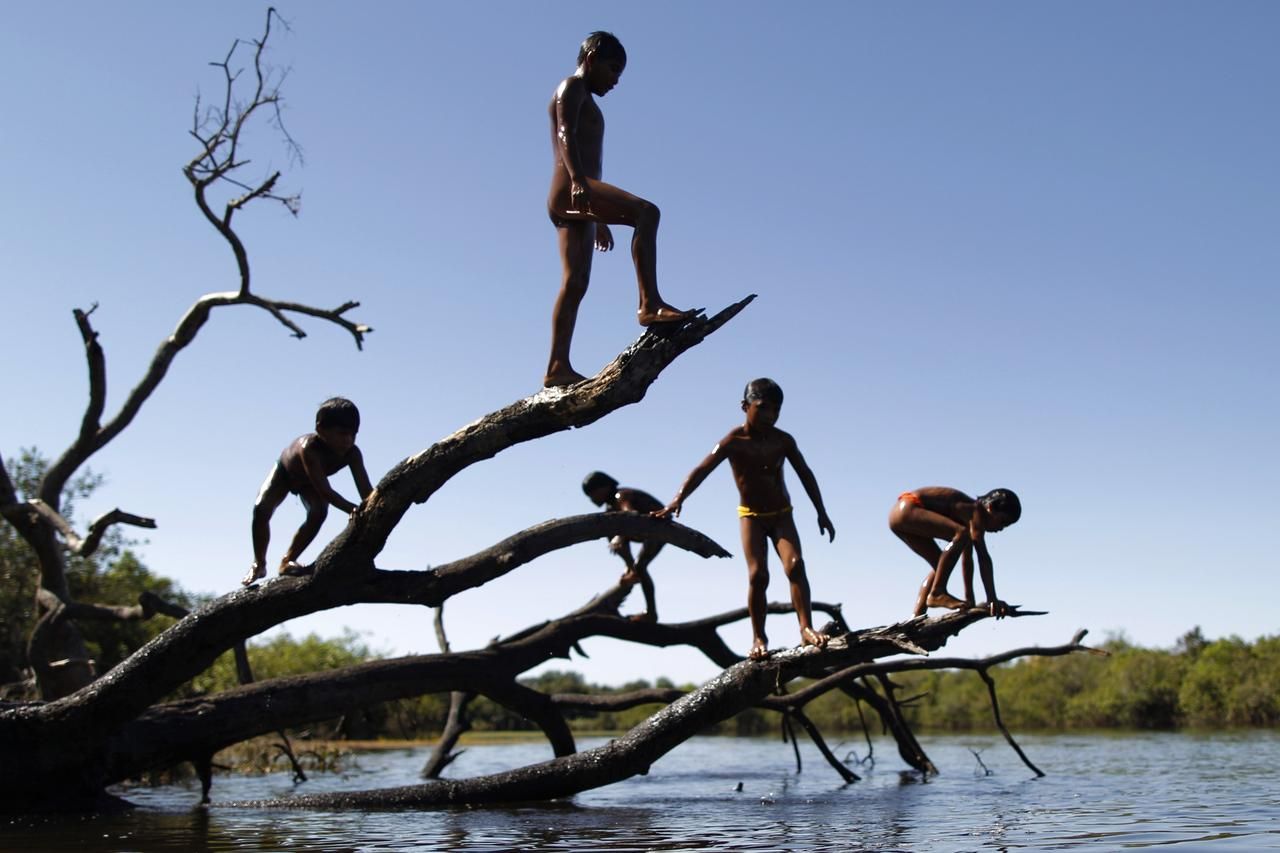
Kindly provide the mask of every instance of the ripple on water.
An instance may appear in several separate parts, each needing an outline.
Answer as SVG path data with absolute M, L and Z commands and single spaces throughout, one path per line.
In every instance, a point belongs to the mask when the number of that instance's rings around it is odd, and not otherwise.
M 385 812 L 194 809 L 199 789 L 189 786 L 129 790 L 125 795 L 143 807 L 128 815 L 63 818 L 19 818 L 0 825 L 0 850 L 213 850 L 368 851 L 431 849 L 470 850 L 860 850 L 1095 849 L 1174 847 L 1181 851 L 1280 847 L 1274 818 L 1280 803 L 1257 787 L 1280 761 L 1280 734 L 1258 732 L 1226 735 L 1080 735 L 1020 737 L 1020 743 L 1049 776 L 1037 780 L 996 735 L 926 736 L 922 744 L 944 773 L 924 783 L 903 768 L 891 743 L 876 743 L 877 766 L 858 766 L 863 782 L 845 786 L 810 746 L 802 747 L 804 773 L 797 775 L 791 747 L 773 740 L 698 738 L 655 763 L 649 775 L 583 794 L 568 802 L 526 807 Z M 314 777 L 301 788 L 311 792 L 415 783 L 426 751 L 396 750 L 363 754 L 347 774 Z M 551 757 L 545 743 L 470 747 L 451 769 L 457 776 L 481 775 Z M 286 776 L 216 778 L 214 800 L 286 797 L 295 789 Z M 994 775 L 981 775 L 970 750 L 977 751 Z M 584 750 L 605 741 L 587 741 Z

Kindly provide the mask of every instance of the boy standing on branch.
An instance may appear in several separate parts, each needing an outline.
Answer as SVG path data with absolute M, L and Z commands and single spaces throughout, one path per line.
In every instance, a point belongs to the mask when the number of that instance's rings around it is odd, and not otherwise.
M 603 96 L 616 86 L 626 65 L 626 53 L 620 41 L 608 32 L 592 32 L 581 45 L 577 70 L 558 85 L 548 108 L 554 157 L 554 165 L 547 205 L 549 216 L 557 231 L 563 270 L 562 285 L 553 311 L 551 351 L 543 387 L 566 386 L 586 379 L 571 367 L 570 350 L 578 309 L 589 285 L 593 248 L 608 252 L 615 243 L 609 225 L 625 225 L 634 228 L 631 248 L 639 289 L 638 322 L 644 326 L 690 320 L 698 312 L 677 310 L 665 302 L 659 294 L 656 277 L 656 239 L 660 211 L 655 204 L 601 180 L 604 119 L 594 97 Z
M 791 600 L 799 622 L 802 644 L 824 648 L 829 638 L 812 627 L 810 589 L 790 499 L 783 478 L 783 464 L 790 462 L 816 511 L 819 530 L 833 540 L 836 532 L 826 512 L 818 484 L 792 436 L 776 427 L 783 400 L 783 391 L 772 379 L 760 378 L 747 384 L 741 405 L 746 422 L 729 432 L 688 476 L 673 501 L 656 515 L 663 517 L 679 516 L 684 501 L 724 459 L 729 461 L 740 496 L 738 509 L 741 536 L 749 573 L 748 609 L 753 633 L 750 659 L 762 659 L 769 655 L 764 627 L 767 613 L 768 545 L 771 540 L 791 586 Z

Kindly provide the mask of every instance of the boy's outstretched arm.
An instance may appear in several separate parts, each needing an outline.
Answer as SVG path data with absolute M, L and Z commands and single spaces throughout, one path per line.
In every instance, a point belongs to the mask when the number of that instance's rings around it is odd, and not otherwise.
M 364 464 L 362 454 L 357 446 L 353 446 L 350 452 L 351 457 L 349 465 L 353 479 L 362 502 L 372 491 L 372 485 Z
M 716 445 L 711 454 L 704 458 L 689 474 L 672 502 L 663 509 L 655 511 L 653 515 L 660 518 L 678 517 L 684 501 L 726 457 L 728 437 Z
M 317 494 L 326 501 L 338 509 L 348 514 L 354 510 L 357 505 L 346 499 L 333 489 L 329 483 L 328 478 L 324 473 L 323 463 L 318 457 L 318 451 L 308 445 L 302 452 L 302 462 L 309 482 Z
M 826 532 L 829 536 L 829 541 L 833 541 L 835 533 L 834 527 L 827 515 L 820 491 L 815 477 L 799 450 L 798 446 L 792 437 L 787 455 L 787 461 L 791 464 L 816 511 L 820 533 Z

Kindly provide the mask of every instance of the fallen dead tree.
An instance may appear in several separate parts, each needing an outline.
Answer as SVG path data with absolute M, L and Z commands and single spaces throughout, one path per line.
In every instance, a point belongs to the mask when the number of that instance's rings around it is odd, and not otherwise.
M 557 756 L 553 761 L 495 777 L 351 794 L 342 802 L 353 805 L 419 805 L 554 798 L 644 772 L 654 760 L 705 726 L 764 702 L 794 678 L 819 678 L 905 652 L 928 651 L 983 614 L 974 611 L 876 629 L 844 632 L 824 649 L 792 649 L 760 662 L 741 662 L 716 634 L 722 616 L 676 625 L 633 623 L 599 603 L 508 637 L 485 649 L 382 661 L 330 672 L 248 684 L 215 696 L 178 702 L 163 701 L 226 651 L 289 619 L 349 604 L 438 605 L 465 592 L 575 543 L 616 535 L 662 541 L 705 557 L 726 555 L 716 543 L 682 525 L 630 514 L 600 514 L 548 521 L 458 561 L 427 571 L 396 571 L 375 561 L 413 505 L 427 502 L 454 474 L 520 443 L 586 425 L 643 399 L 648 388 L 680 355 L 723 327 L 753 300 L 751 295 L 715 314 L 645 333 L 594 378 L 567 388 L 547 389 L 503 407 L 406 458 L 383 477 L 340 534 L 321 551 L 308 578 L 281 578 L 230 594 L 193 611 L 100 678 L 87 665 L 65 680 L 52 674 L 53 660 L 87 660 L 76 619 L 145 619 L 165 609 L 145 596 L 137 607 L 74 601 L 66 583 L 67 554 L 90 554 L 111 524 L 153 525 L 149 517 L 116 511 L 94 522 L 82 537 L 61 513 L 60 495 L 74 474 L 136 419 L 172 364 L 219 308 L 244 305 L 267 311 L 297 337 L 305 335 L 293 316 L 313 317 L 345 328 L 360 347 L 370 328 L 347 318 L 355 301 L 330 310 L 263 296 L 251 289 L 249 257 L 233 225 L 237 213 L 254 201 L 276 201 L 295 211 L 298 198 L 280 193 L 278 172 L 247 184 L 236 171 L 248 162 L 240 150 L 242 130 L 255 114 L 277 114 L 280 98 L 260 60 L 276 14 L 269 9 L 264 36 L 251 42 L 251 72 L 231 68 L 238 43 L 217 66 L 225 77 L 226 99 L 205 112 L 198 105 L 191 133 L 199 149 L 184 169 L 198 210 L 231 249 L 238 276 L 236 290 L 204 295 L 177 321 L 115 415 L 106 416 L 107 360 L 89 309 L 72 312 L 85 345 L 89 396 L 75 440 L 50 466 L 34 494 L 20 497 L 0 459 L 0 514 L 29 546 L 39 562 L 41 615 L 31 638 L 41 701 L 0 704 L 0 811 L 62 811 L 109 806 L 108 784 L 146 770 L 192 760 L 206 778 L 212 752 L 231 743 L 378 701 L 433 692 L 486 694 L 541 725 Z M 593 636 L 607 636 L 655 646 L 689 644 L 725 668 L 724 674 L 669 706 L 608 747 L 578 753 L 560 707 L 564 704 L 517 683 L 517 675 Z M 898 706 L 892 697 L 866 695 L 885 718 Z M 866 688 L 848 679 L 837 686 L 855 696 Z M 794 702 L 785 712 L 804 726 L 803 708 Z M 250 85 L 244 96 L 233 93 L 239 80 Z M 299 798 L 292 805 L 320 804 L 323 799 Z
M 603 746 L 502 773 L 459 780 L 439 780 L 385 789 L 299 796 L 274 800 L 230 803 L 239 806 L 307 808 L 402 808 L 523 802 L 564 797 L 646 773 L 655 761 L 695 734 L 750 707 L 762 704 L 793 713 L 806 702 L 848 679 L 860 677 L 859 667 L 873 665 L 884 671 L 895 671 L 899 663 L 876 662 L 878 658 L 910 651 L 936 650 L 961 629 L 987 616 L 978 609 L 927 619 L 918 618 L 891 626 L 853 631 L 833 639 L 824 650 L 805 646 L 773 653 L 768 659 L 736 663 L 698 689 L 680 697 L 619 738 Z M 981 670 L 1003 659 L 1030 654 L 1063 654 L 1084 649 L 1077 636 L 1069 645 L 1046 650 L 1025 649 L 985 661 L 964 661 L 961 665 Z M 822 679 L 805 693 L 770 700 L 780 687 L 798 678 Z

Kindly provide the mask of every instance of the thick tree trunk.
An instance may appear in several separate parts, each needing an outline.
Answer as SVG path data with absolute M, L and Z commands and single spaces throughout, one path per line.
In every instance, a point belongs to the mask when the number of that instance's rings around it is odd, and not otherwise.
M 298 796 L 280 800 L 239 803 L 234 805 L 310 808 L 396 808 L 528 801 L 561 798 L 645 773 L 656 760 L 698 732 L 764 700 L 780 686 L 800 677 L 817 678 L 836 670 L 898 654 L 905 645 L 934 650 L 963 627 L 985 617 L 981 611 L 973 610 L 926 620 L 916 620 L 882 628 L 861 630 L 833 639 L 824 650 L 804 646 L 776 653 L 764 660 L 739 662 L 695 691 L 680 698 L 621 737 L 604 746 L 503 773 L 460 780 L 442 780 L 388 789 Z
M 94 802 L 115 767 L 128 763 L 119 759 L 121 741 L 132 742 L 137 733 L 123 734 L 134 721 L 157 738 L 156 754 L 199 761 L 209 750 L 168 750 L 158 722 L 145 713 L 159 699 L 208 667 L 219 655 L 236 644 L 286 620 L 336 606 L 375 602 L 437 605 L 453 595 L 492 580 L 552 550 L 592 539 L 616 535 L 667 542 L 706 556 L 727 556 L 727 552 L 695 531 L 670 522 L 626 513 L 595 514 L 545 523 L 468 558 L 426 572 L 376 570 L 371 561 L 411 503 L 424 501 L 456 472 L 520 442 L 591 423 L 616 408 L 639 400 L 664 367 L 723 325 L 751 301 L 749 297 L 710 318 L 699 318 L 663 335 L 647 333 L 593 379 L 568 389 L 548 389 L 481 419 L 400 464 L 383 478 L 343 532 L 319 554 L 314 576 L 298 579 L 282 578 L 225 596 L 183 619 L 108 674 L 70 696 L 51 703 L 0 708 L 0 752 L 15 771 L 0 771 L 0 808 Z M 216 742 L 226 735 L 211 716 L 193 712 L 185 729 L 207 733 L 206 742 Z M 252 705 L 256 696 L 251 688 L 234 700 Z M 528 665 L 519 656 L 507 669 Z M 466 689 L 464 683 L 438 689 Z

